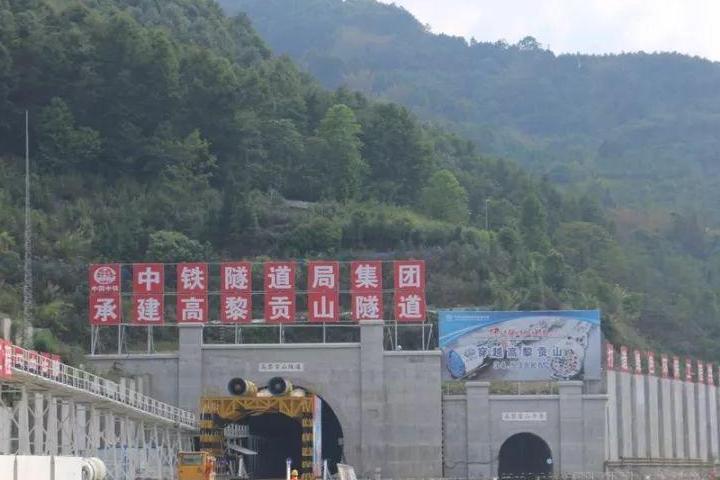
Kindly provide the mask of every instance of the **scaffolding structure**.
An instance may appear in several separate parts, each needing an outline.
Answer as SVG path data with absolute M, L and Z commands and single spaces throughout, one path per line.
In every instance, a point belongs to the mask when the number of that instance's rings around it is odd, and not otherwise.
M 218 456 L 223 455 L 225 450 L 224 428 L 227 424 L 240 421 L 248 416 L 267 413 L 280 413 L 299 421 L 301 425 L 301 479 L 314 479 L 313 466 L 314 440 L 313 426 L 315 411 L 315 396 L 311 394 L 302 397 L 288 396 L 234 396 L 202 397 L 200 408 L 200 443 L 201 449 Z
M 12 376 L 0 379 L 0 454 L 45 455 L 61 455 L 97 457 L 105 462 L 110 480 L 133 480 L 140 478 L 164 480 L 176 478 L 177 451 L 192 449 L 192 435 L 198 430 L 195 414 L 150 398 L 123 382 L 117 383 L 59 362 L 46 362 L 35 352 L 11 345 Z

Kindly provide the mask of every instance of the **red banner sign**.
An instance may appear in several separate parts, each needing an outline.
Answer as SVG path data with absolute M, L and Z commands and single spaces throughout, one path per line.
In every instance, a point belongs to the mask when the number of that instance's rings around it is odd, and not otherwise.
M 715 384 L 714 379 L 713 368 L 713 364 L 711 363 L 707 363 L 706 365 L 707 379 L 706 381 L 708 385 L 714 386 Z
M 339 291 L 339 263 L 330 261 L 312 261 L 308 263 L 308 279 L 307 288 L 308 292 L 335 292 Z
M 381 292 L 370 292 L 366 293 L 352 293 L 352 317 L 353 321 L 368 320 L 383 320 L 383 297 Z
M 250 293 L 252 290 L 252 264 L 249 262 L 229 262 L 221 264 L 221 291 L 225 293 Z
M 177 292 L 180 294 L 202 294 L 207 292 L 208 288 L 208 266 L 204 263 L 181 263 L 177 265 Z
M 636 374 L 640 374 L 642 373 L 642 369 L 641 352 L 638 350 L 634 350 L 634 373 Z
M 621 345 L 620 350 L 620 367 L 623 372 L 628 372 L 629 370 L 629 366 L 628 351 L 627 347 Z
M 667 355 L 662 353 L 661 358 L 661 374 L 662 378 L 668 378 L 669 376 L 669 360 Z
M 673 358 L 673 378 L 676 380 L 680 380 L 681 376 L 680 369 L 680 362 L 679 357 L 675 356 Z
M 176 323 L 208 323 L 208 297 L 204 294 L 178 294 L 176 302 Z
M 121 298 L 119 293 L 113 293 L 109 294 L 100 294 L 90 296 L 89 303 L 89 316 L 91 325 L 120 325 L 122 318 Z
M 366 292 L 371 291 L 373 292 L 382 291 L 383 286 L 382 277 L 382 263 L 378 261 L 353 261 L 351 264 L 351 292 Z
M 295 322 L 296 306 L 295 290 L 287 290 L 285 291 L 276 291 L 271 293 L 265 292 L 265 307 L 264 318 L 267 323 L 291 323 Z
M 264 265 L 264 286 L 265 292 L 274 292 L 295 290 L 295 262 L 290 261 L 286 262 L 266 262 Z
M 143 263 L 133 265 L 133 293 L 141 295 L 154 294 L 164 294 L 164 265 L 159 263 Z
M 697 361 L 697 379 L 698 383 L 705 383 L 705 381 L 704 362 L 700 361 Z
M 0 378 L 7 378 L 12 376 L 12 344 L 8 341 L 0 338 Z
M 654 376 L 656 372 L 655 365 L 655 356 L 654 352 L 650 351 L 647 352 L 648 370 L 648 374 Z
M 308 317 L 309 321 L 314 323 L 331 322 L 338 322 L 340 317 L 339 306 L 339 297 L 337 292 L 329 291 L 319 291 L 308 293 Z
M 421 322 L 425 320 L 426 312 L 425 296 L 423 290 L 406 290 L 395 292 L 395 319 L 399 322 Z
M 221 322 L 226 324 L 247 323 L 251 323 L 252 319 L 252 295 L 249 293 L 223 293 L 221 296 L 221 310 L 220 314 Z
M 411 260 L 409 261 L 394 261 L 394 282 L 395 290 L 411 290 L 416 291 L 425 289 L 425 265 L 423 260 Z
M 685 379 L 686 381 L 691 382 L 693 379 L 692 361 L 690 358 L 686 358 L 685 365 Z
M 614 346 L 610 343 L 606 343 L 606 366 L 608 370 L 613 370 L 614 368 L 614 361 L 615 351 Z
M 91 295 L 120 293 L 121 289 L 121 268 L 119 264 L 92 264 L 89 269 L 89 290 Z
M 149 295 L 133 295 L 132 300 L 132 318 L 133 324 L 140 325 L 160 325 L 164 323 L 164 296 L 161 294 L 153 294 Z

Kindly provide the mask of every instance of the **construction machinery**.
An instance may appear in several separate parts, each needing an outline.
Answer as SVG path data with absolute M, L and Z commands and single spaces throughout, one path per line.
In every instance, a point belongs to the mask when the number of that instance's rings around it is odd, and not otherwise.
M 216 475 L 215 471 L 216 465 L 216 458 L 208 452 L 202 451 L 198 452 L 179 452 L 177 464 L 178 472 L 177 476 L 178 480 L 216 480 Z

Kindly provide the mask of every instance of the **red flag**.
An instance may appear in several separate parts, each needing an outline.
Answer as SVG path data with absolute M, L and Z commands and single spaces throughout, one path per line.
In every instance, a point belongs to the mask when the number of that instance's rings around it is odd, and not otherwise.
M 368 320 L 383 320 L 383 297 L 381 292 L 368 292 L 364 293 L 352 293 L 352 317 L 353 321 Z
M 160 325 L 164 323 L 164 295 L 160 294 L 154 294 L 150 295 L 133 295 L 132 300 L 132 316 L 133 324 L 142 325 Z
M 178 294 L 176 304 L 176 323 L 207 323 L 208 319 L 208 298 L 206 294 Z
M 295 283 L 295 272 L 296 264 L 292 261 L 284 262 L 268 262 L 264 263 L 264 287 L 266 295 L 271 292 L 286 291 L 293 291 L 294 297 Z
M 337 292 L 329 291 L 321 291 L 317 292 L 310 292 L 308 295 L 308 317 L 309 321 L 314 323 L 331 322 L 335 322 L 339 321 L 339 301 Z
M 308 292 L 337 292 L 339 289 L 339 263 L 331 261 L 312 261 L 308 263 Z
M 121 287 L 121 268 L 119 264 L 92 264 L 89 268 L 89 287 L 90 295 L 106 294 L 115 293 L 120 293 Z
M 89 317 L 91 325 L 120 325 L 122 318 L 122 313 L 121 302 L 119 293 L 113 293 L 111 294 L 105 294 L 91 295 L 89 301 Z
M 675 356 L 673 358 L 673 378 L 676 380 L 680 380 L 681 376 L 680 371 L 680 361 L 679 357 Z
M 400 322 L 424 322 L 426 317 L 426 308 L 424 291 L 419 289 L 407 289 L 395 291 L 395 319 Z
M 630 371 L 629 370 L 629 366 L 628 351 L 627 347 L 621 345 L 620 350 L 620 365 L 621 371 L 626 372 Z
M 228 262 L 221 265 L 221 291 L 227 293 L 250 293 L 252 290 L 252 264 L 249 262 Z
M 295 323 L 296 304 L 295 290 L 287 290 L 285 291 L 265 291 L 265 313 L 264 318 L 267 323 Z
M 648 370 L 648 374 L 654 376 L 656 372 L 655 367 L 655 356 L 654 352 L 650 351 L 647 352 Z
M 661 358 L 661 377 L 664 378 L 668 378 L 669 376 L 669 359 L 667 355 L 662 353 Z
M 685 377 L 686 381 L 690 382 L 693 380 L 692 361 L 690 358 L 686 358 L 685 365 Z
M 642 374 L 642 368 L 641 353 L 638 349 L 634 350 L 634 370 L 635 374 Z
M 395 290 L 420 290 L 424 291 L 425 287 L 425 264 L 423 260 L 410 260 L 406 261 L 394 261 L 394 286 Z
M 151 294 L 160 294 L 164 293 L 164 265 L 159 263 L 142 263 L 133 265 L 133 293 L 142 295 Z
M 714 386 L 715 384 L 714 382 L 713 365 L 712 363 L 707 363 L 706 367 L 707 377 L 706 383 L 709 385 Z
M 614 346 L 610 343 L 606 343 L 606 365 L 608 370 L 613 370 L 614 368 L 614 359 L 615 351 Z
M 351 264 L 351 291 L 356 292 L 369 292 L 367 291 L 377 292 L 382 291 L 382 263 L 379 261 L 353 261 Z
M 0 378 L 6 378 L 12 376 L 12 345 L 7 341 L 3 339 L 0 339 Z
M 697 361 L 697 379 L 698 383 L 705 383 L 705 379 L 704 362 L 701 361 Z
M 206 293 L 208 289 L 208 266 L 204 263 L 181 263 L 177 265 L 177 292 L 180 294 L 199 294 Z
M 221 293 L 221 307 L 220 318 L 222 323 L 230 324 L 241 323 L 251 323 L 252 319 L 252 295 L 248 293 Z

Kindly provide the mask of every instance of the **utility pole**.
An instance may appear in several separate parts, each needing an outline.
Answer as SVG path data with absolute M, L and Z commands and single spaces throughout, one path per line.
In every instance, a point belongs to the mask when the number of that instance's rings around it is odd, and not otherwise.
M 489 203 L 490 199 L 486 197 L 485 202 L 485 230 L 488 231 L 489 229 Z
M 25 218 L 24 241 L 24 273 L 23 296 L 23 318 L 20 335 L 21 346 L 25 346 L 29 343 L 28 332 L 32 322 L 33 293 L 32 288 L 31 237 L 30 192 L 30 175 L 29 152 L 29 113 L 26 109 L 25 114 Z

